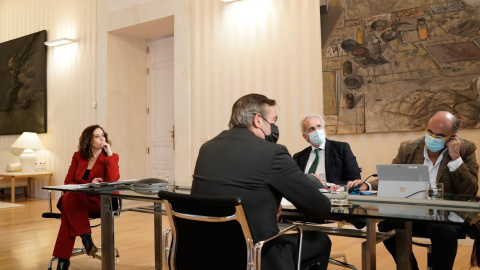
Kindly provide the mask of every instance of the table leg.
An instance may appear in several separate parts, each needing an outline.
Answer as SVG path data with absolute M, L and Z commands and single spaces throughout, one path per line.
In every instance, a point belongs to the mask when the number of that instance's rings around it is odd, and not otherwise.
M 11 203 L 15 203 L 15 177 L 13 177 L 15 176 L 11 177 Z
M 159 203 L 155 202 L 154 205 L 154 224 L 155 246 L 155 269 L 157 270 L 161 270 L 162 268 L 162 257 L 163 253 L 162 248 L 162 203 Z
M 111 209 L 110 197 L 105 195 L 101 195 L 101 235 L 102 257 L 102 269 L 107 270 L 114 270 L 115 268 L 114 241 L 114 217 L 113 213 Z
M 400 269 L 411 270 L 412 268 L 412 223 L 408 221 L 405 221 L 405 229 L 396 229 L 396 246 L 397 268 Z
M 362 269 L 372 270 L 376 269 L 376 220 L 374 219 L 366 218 L 366 224 L 367 230 L 366 241 L 362 243 Z
M 28 177 L 28 185 L 30 188 L 30 198 L 33 198 L 34 196 L 33 178 L 34 177 Z

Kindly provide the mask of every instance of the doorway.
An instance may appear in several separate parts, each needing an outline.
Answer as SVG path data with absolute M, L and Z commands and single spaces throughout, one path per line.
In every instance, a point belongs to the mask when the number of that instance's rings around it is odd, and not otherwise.
M 174 71 L 173 67 L 174 59 L 174 36 L 171 36 L 153 40 L 147 42 L 148 53 L 147 54 L 147 66 L 148 70 L 147 83 L 147 140 L 148 152 L 147 177 L 157 177 L 162 173 L 167 173 L 170 179 L 175 179 L 174 170 L 175 129 L 174 124 Z

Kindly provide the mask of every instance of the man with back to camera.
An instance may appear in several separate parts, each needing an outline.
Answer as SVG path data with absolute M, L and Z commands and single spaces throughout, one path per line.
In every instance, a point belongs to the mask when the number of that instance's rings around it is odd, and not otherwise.
M 276 101 L 259 94 L 249 94 L 238 99 L 233 106 L 228 130 L 223 131 L 219 135 L 202 145 L 197 160 L 193 177 L 191 194 L 212 195 L 235 195 L 241 198 L 253 239 L 255 243 L 273 236 L 279 232 L 277 224 L 277 214 L 283 196 L 295 205 L 297 209 L 307 216 L 318 218 L 324 218 L 331 208 L 329 200 L 319 190 L 318 180 L 312 176 L 304 175 L 292 159 L 285 146 L 276 144 L 279 134 L 276 124 L 277 116 L 275 108 Z M 301 259 L 301 269 L 327 269 L 331 245 L 330 239 L 324 232 L 304 231 Z M 294 254 L 297 249 L 297 235 L 283 235 L 277 240 L 267 244 L 262 252 L 262 269 L 295 269 L 295 258 Z M 225 269 L 232 269 L 226 265 Z M 224 253 L 220 256 L 229 256 Z
M 475 155 L 476 145 L 472 142 L 456 137 L 460 122 L 454 115 L 446 111 L 438 111 L 430 118 L 427 125 L 425 137 L 410 141 L 401 142 L 396 158 L 391 163 L 396 164 L 424 164 L 428 166 L 430 183 L 444 183 L 444 194 L 453 194 L 476 195 L 478 188 L 478 171 L 479 167 Z M 454 264 L 457 250 L 458 240 L 464 233 L 461 226 L 413 222 L 412 232 L 414 236 L 426 236 L 432 240 L 432 263 L 433 269 L 452 269 Z M 378 224 L 379 231 L 384 232 L 399 228 L 403 224 L 393 221 L 383 221 Z M 385 246 L 396 261 L 396 240 L 395 236 L 383 242 Z M 413 255 L 412 269 L 418 269 L 417 261 Z
M 293 158 L 300 168 L 306 174 L 313 174 L 323 183 L 346 184 L 350 188 L 360 185 L 362 182 L 360 174 L 361 171 L 348 143 L 326 139 L 325 128 L 325 123 L 323 119 L 320 115 L 310 114 L 303 119 L 300 124 L 303 138 L 311 145 L 298 153 L 294 154 Z M 369 187 L 366 182 L 363 189 L 365 190 Z

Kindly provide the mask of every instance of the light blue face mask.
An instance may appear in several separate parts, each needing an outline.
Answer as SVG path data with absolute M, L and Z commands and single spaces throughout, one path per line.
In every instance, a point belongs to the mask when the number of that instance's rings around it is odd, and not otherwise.
M 315 145 L 319 146 L 325 141 L 326 135 L 324 130 L 316 130 L 308 134 L 311 143 L 312 143 Z
M 425 143 L 427 147 L 427 149 L 431 151 L 432 152 L 438 152 L 444 149 L 445 147 L 445 143 L 446 139 L 440 140 L 438 138 L 436 139 L 427 133 L 426 132 L 425 139 Z

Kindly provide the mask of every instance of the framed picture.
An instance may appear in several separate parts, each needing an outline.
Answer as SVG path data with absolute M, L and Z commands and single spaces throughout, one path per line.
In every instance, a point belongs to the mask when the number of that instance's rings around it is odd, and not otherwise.
M 29 35 L 5 42 L 0 43 L 0 124 L 0 135 L 20 134 L 26 132 L 46 133 L 47 127 L 47 120 L 46 109 L 47 99 L 46 86 L 46 47 L 44 43 L 46 40 L 46 29 Z

